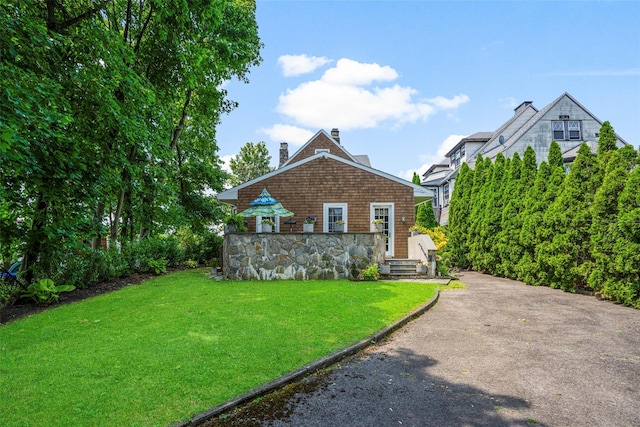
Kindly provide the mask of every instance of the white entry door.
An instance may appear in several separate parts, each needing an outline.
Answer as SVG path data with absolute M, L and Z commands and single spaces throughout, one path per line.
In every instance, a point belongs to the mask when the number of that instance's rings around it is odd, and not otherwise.
M 386 246 L 385 255 L 391 258 L 394 254 L 394 230 L 393 223 L 394 203 L 372 203 L 370 206 L 370 212 L 371 221 L 381 219 L 383 220 L 383 233 L 386 237 Z

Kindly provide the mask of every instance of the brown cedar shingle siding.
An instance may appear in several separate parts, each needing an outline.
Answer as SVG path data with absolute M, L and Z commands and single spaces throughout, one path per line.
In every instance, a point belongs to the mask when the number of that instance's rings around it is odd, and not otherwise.
M 306 216 L 317 216 L 318 220 L 315 231 L 322 231 L 323 203 L 348 203 L 348 231 L 357 232 L 370 232 L 370 202 L 384 203 L 391 202 L 395 203 L 395 254 L 395 258 L 406 258 L 408 254 L 407 241 L 408 229 L 414 222 L 414 201 L 412 188 L 347 164 L 328 158 L 318 158 L 239 190 L 238 195 L 238 212 L 247 209 L 250 202 L 256 198 L 264 188 L 286 208 L 295 213 L 296 224 L 293 230 L 299 233 L 302 229 L 302 223 Z M 255 218 L 249 218 L 249 231 L 255 231 Z M 289 232 L 289 226 L 284 223 L 282 218 L 280 228 L 281 232 Z M 405 214 L 405 223 L 401 222 L 401 216 Z
M 345 153 L 343 148 L 333 140 L 328 137 L 324 132 L 320 132 L 313 141 L 292 156 L 289 160 L 289 164 L 302 160 L 315 154 L 315 149 L 329 149 L 331 154 L 348 160 L 352 160 L 347 153 Z

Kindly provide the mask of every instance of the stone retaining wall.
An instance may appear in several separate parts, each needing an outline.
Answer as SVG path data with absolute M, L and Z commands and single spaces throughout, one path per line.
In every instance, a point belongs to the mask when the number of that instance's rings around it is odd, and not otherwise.
M 358 278 L 360 272 L 375 262 L 384 261 L 384 237 L 378 233 L 231 233 L 224 236 L 223 264 L 223 274 L 230 279 L 251 279 L 255 280 L 294 279 L 298 280 L 317 279 Z

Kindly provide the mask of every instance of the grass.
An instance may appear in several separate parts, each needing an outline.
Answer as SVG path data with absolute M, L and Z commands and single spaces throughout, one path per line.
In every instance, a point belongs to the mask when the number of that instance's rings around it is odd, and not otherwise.
M 0 410 L 3 426 L 116 426 L 166 425 L 192 416 L 374 333 L 422 304 L 434 295 L 437 286 L 411 283 L 328 281 L 275 281 L 271 282 L 215 281 L 207 278 L 205 270 L 189 270 L 157 278 L 144 283 L 77 303 L 56 308 L 0 327 Z

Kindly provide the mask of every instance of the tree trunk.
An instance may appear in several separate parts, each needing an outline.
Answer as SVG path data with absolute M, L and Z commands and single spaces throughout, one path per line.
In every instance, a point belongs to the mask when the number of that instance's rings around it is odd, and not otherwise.
M 41 250 L 44 237 L 42 233 L 47 217 L 48 203 L 43 198 L 42 194 L 39 194 L 36 202 L 32 226 L 26 240 L 27 242 L 22 262 L 21 269 L 24 273 L 24 280 L 27 285 L 33 281 L 34 274 L 33 271 L 33 265 L 40 255 Z
M 104 202 L 98 202 L 98 203 L 94 217 L 94 222 L 97 226 L 102 223 L 103 215 L 104 217 L 105 206 Z M 97 250 L 101 248 L 102 235 L 100 233 L 92 238 L 92 250 Z

